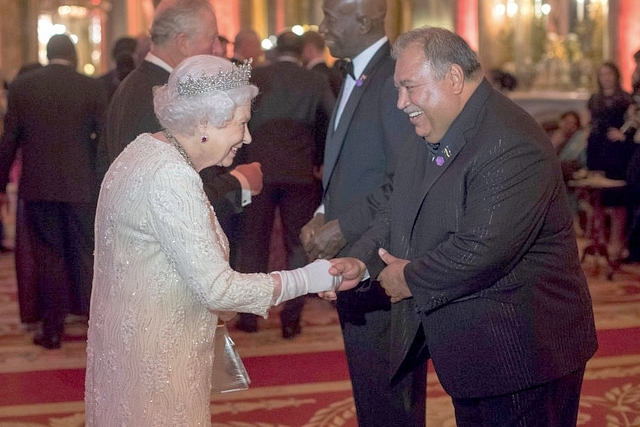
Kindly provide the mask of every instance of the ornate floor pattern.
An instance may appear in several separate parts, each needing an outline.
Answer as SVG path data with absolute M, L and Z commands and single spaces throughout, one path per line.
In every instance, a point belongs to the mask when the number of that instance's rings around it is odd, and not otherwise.
M 303 333 L 293 340 L 287 342 L 280 337 L 279 318 L 277 309 L 268 320 L 261 320 L 259 332 L 250 334 L 230 329 L 252 379 L 252 385 L 248 391 L 211 396 L 211 410 L 213 427 L 353 427 L 357 425 L 337 316 L 332 305 L 316 298 L 309 298 L 303 314 Z M 12 254 L 2 254 L 0 258 L 0 427 L 80 427 L 84 425 L 83 396 L 86 327 L 83 319 L 70 319 L 65 342 L 61 350 L 47 351 L 31 343 L 32 331 L 19 323 Z M 640 427 L 640 265 L 624 265 L 611 282 L 605 279 L 605 272 L 595 259 L 587 259 L 584 264 L 593 297 L 600 347 L 596 356 L 588 364 L 581 401 L 579 425 L 589 427 Z M 427 415 L 429 427 L 455 427 L 453 409 L 434 372 L 429 370 Z

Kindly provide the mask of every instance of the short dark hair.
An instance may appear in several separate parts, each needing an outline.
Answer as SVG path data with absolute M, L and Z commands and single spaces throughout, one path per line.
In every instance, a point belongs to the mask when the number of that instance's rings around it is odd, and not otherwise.
M 311 30 L 304 33 L 301 37 L 303 46 L 310 44 L 320 51 L 324 50 L 326 45 L 324 37 L 316 31 Z
M 302 52 L 302 42 L 301 37 L 291 31 L 286 31 L 277 36 L 276 52 L 280 54 L 288 53 L 300 56 Z
M 560 119 L 563 119 L 569 116 L 573 116 L 576 119 L 577 125 L 580 129 L 581 125 L 581 119 L 579 113 L 574 110 L 570 110 L 561 114 Z
M 64 34 L 56 34 L 51 37 L 48 42 L 46 47 L 47 57 L 49 60 L 56 59 L 63 59 L 73 61 L 77 58 L 75 47 L 70 37 Z
M 112 50 L 112 58 L 117 59 L 121 55 L 129 55 L 133 56 L 137 44 L 137 40 L 131 37 L 124 36 L 118 39 L 115 43 Z

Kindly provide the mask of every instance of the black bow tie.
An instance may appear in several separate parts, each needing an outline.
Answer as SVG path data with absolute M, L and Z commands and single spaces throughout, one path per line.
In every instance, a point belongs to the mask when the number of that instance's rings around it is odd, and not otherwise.
M 353 63 L 350 59 L 346 58 L 344 59 L 340 59 L 336 61 L 336 65 L 339 71 L 340 70 L 344 79 L 348 75 L 350 75 L 355 81 L 355 77 L 353 67 Z

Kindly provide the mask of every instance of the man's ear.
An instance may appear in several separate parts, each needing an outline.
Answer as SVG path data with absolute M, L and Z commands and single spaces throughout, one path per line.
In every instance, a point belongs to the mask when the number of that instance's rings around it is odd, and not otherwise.
M 189 37 L 184 33 L 180 33 L 175 36 L 174 42 L 182 55 L 183 55 L 184 58 L 188 57 L 188 47 Z
M 373 22 L 370 18 L 366 16 L 363 16 L 358 18 L 358 30 L 360 34 L 368 34 L 373 26 Z
M 464 73 L 461 67 L 457 64 L 452 64 L 447 74 L 447 78 L 450 82 L 454 93 L 458 94 L 463 90 L 465 78 Z

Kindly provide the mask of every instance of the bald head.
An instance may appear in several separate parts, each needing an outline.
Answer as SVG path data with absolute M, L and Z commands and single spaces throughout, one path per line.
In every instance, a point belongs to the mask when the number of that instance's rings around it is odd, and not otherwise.
M 353 58 L 385 35 L 385 19 L 387 8 L 386 0 L 323 0 L 323 6 L 324 18 L 320 25 L 319 31 L 324 37 L 332 55 L 341 58 Z
M 362 16 L 366 16 L 373 20 L 379 21 L 383 21 L 386 15 L 387 9 L 387 0 L 351 0 L 351 2 L 356 4 L 357 9 Z

